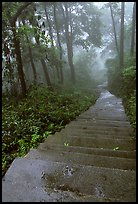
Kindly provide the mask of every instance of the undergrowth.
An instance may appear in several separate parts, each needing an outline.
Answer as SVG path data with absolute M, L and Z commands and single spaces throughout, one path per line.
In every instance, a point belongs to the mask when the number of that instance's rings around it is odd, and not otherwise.
M 109 91 L 122 99 L 125 110 L 125 111 L 134 130 L 134 136 L 135 138 L 136 122 L 136 59 L 135 57 L 131 57 L 125 56 L 124 66 L 120 73 L 117 61 L 117 59 L 113 59 L 107 60 L 107 62 L 106 64 L 108 68 L 108 87 Z
M 42 87 L 34 87 L 27 93 L 27 97 L 19 101 L 13 102 L 13 100 L 7 101 L 3 98 L 2 115 L 2 175 L 4 175 L 11 163 L 16 157 L 20 157 L 25 155 L 31 148 L 37 147 L 39 143 L 44 141 L 49 135 L 61 130 L 68 123 L 72 120 L 82 112 L 88 109 L 91 105 L 95 103 L 97 97 L 93 94 L 88 94 L 80 92 L 73 92 L 75 93 L 65 92 L 66 91 L 60 93 L 57 91 L 50 92 L 46 87 L 40 86 Z

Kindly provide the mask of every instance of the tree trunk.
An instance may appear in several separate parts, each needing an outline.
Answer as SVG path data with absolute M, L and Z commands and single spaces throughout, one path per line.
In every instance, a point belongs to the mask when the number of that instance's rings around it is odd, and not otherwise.
M 113 28 L 114 35 L 116 48 L 118 56 L 119 56 L 119 51 L 118 46 L 116 33 L 115 24 L 114 20 L 112 7 L 111 3 L 109 3 L 111 15 Z
M 46 63 L 44 59 L 42 59 L 40 60 L 42 65 L 45 76 L 45 77 L 49 90 L 52 90 L 52 86 L 49 75 L 48 70 Z M 35 38 L 37 45 L 40 45 L 39 39 L 39 35 L 37 34 L 37 30 L 36 33 Z M 37 22 L 33 19 L 34 20 L 30 21 L 34 27 L 35 25 L 36 27 Z
M 48 67 L 47 69 L 46 63 L 44 59 L 41 59 L 41 62 L 44 72 L 47 83 L 49 89 L 52 90 L 52 87 L 50 79 L 48 72 Z
M 134 53 L 135 41 L 135 31 L 136 17 L 136 3 L 135 1 L 133 7 L 133 11 L 132 24 L 132 30 L 131 43 L 131 49 L 130 54 L 132 57 Z
M 19 77 L 21 84 L 21 89 L 23 98 L 26 94 L 26 89 L 27 91 L 26 86 L 24 75 L 22 61 L 21 54 L 20 45 L 20 41 L 18 36 L 16 35 L 18 35 L 16 31 L 16 24 L 14 21 L 12 24 L 13 40 L 15 51 L 16 58 L 17 64 L 17 68 Z
M 120 38 L 120 69 L 122 69 L 124 65 L 124 16 L 125 2 L 121 2 L 121 23 Z
M 20 6 L 17 10 L 14 16 L 10 17 L 10 22 L 13 34 L 13 40 L 15 51 L 16 58 L 17 64 L 17 69 L 19 77 L 21 84 L 21 88 L 22 96 L 23 98 L 26 94 L 27 89 L 26 86 L 24 75 L 22 61 L 21 54 L 20 45 L 20 41 L 18 35 L 17 37 L 16 26 L 16 21 L 18 17 L 22 12 L 25 8 L 26 8 L 31 4 L 33 3 L 31 2 L 24 2 L 24 3 L 21 7 Z
M 37 84 L 37 76 L 36 69 L 34 63 L 32 54 L 32 50 L 30 46 L 28 44 L 28 48 L 30 60 L 33 72 L 34 78 L 34 84 Z
M 11 52 L 10 54 L 10 48 L 9 50 L 8 45 L 5 40 L 4 45 L 4 50 L 3 48 L 4 52 L 5 60 L 5 66 L 7 70 L 8 68 L 9 74 L 9 81 L 12 87 L 12 83 L 14 79 L 13 71 L 11 63 L 10 56 Z
M 27 42 L 28 46 L 28 48 L 29 56 L 32 68 L 34 77 L 34 84 L 38 83 L 37 82 L 37 75 L 36 70 L 33 59 L 32 50 L 29 44 L 29 39 L 27 35 L 25 35 L 26 37 Z M 25 21 L 26 20 L 22 19 L 23 25 L 25 25 Z
M 58 45 L 60 52 L 60 58 L 61 62 L 59 66 L 60 66 L 60 72 L 61 84 L 63 84 L 63 74 L 62 59 L 62 48 L 60 38 L 59 32 L 59 28 L 57 19 L 56 10 L 56 3 L 54 3 L 54 18 L 56 30 L 57 36 Z
M 65 12 L 64 14 L 64 10 L 61 4 L 61 7 L 62 11 L 65 22 L 65 30 L 66 40 L 67 46 L 68 62 L 70 67 L 71 73 L 71 80 L 74 85 L 76 81 L 75 76 L 75 71 L 73 61 L 73 53 L 72 42 L 71 44 L 72 40 L 71 37 L 72 37 L 71 33 L 69 31 L 69 26 L 68 24 L 69 20 L 68 13 L 67 2 L 65 2 Z M 66 17 L 65 15 L 66 12 Z
M 51 39 L 52 47 L 54 46 L 53 42 L 53 38 L 52 29 L 51 23 L 49 18 L 48 15 L 46 8 L 45 6 L 45 13 L 48 24 L 49 28 L 49 34 Z

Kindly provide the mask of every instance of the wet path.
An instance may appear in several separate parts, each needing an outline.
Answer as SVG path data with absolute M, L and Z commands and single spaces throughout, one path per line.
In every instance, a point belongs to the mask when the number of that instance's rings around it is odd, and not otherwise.
M 136 201 L 136 184 L 135 159 L 136 155 L 135 148 L 135 142 L 132 137 L 132 130 L 123 108 L 121 99 L 117 98 L 101 87 L 101 93 L 95 105 L 90 108 L 65 127 L 62 131 L 48 137 L 44 143 L 41 143 L 37 149 L 33 149 L 23 158 L 19 158 L 15 159 L 2 181 L 2 192 L 3 202 L 73 202 L 77 201 L 81 202 L 132 202 Z

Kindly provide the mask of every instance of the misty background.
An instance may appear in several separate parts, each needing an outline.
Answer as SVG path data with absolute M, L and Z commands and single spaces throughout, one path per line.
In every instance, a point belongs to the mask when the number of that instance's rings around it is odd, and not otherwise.
M 66 24 L 64 24 L 64 12 L 66 12 L 66 6 L 62 5 L 58 2 L 54 5 L 50 2 L 47 3 L 41 2 L 39 3 L 35 3 L 33 13 L 31 6 L 27 11 L 23 12 L 21 17 L 17 18 L 16 27 L 20 36 L 21 49 L 23 68 L 24 76 L 27 88 L 34 83 L 34 72 L 37 77 L 36 84 L 47 84 L 47 78 L 42 64 L 41 59 L 46 57 L 45 62 L 50 83 L 54 86 L 62 84 L 66 86 L 75 82 L 76 86 L 93 86 L 107 81 L 107 68 L 105 64 L 106 60 L 114 57 L 118 54 L 116 52 L 111 13 L 108 2 L 71 2 L 67 4 L 70 17 L 68 25 L 68 31 L 72 36 L 71 42 L 72 50 L 72 60 L 73 68 L 70 67 L 67 50 L 69 46 L 66 40 Z M 3 33 L 3 45 L 8 47 L 10 54 L 9 59 L 7 57 L 7 53 L 3 52 L 2 71 L 2 87 L 4 92 L 14 89 L 13 93 L 21 91 L 21 84 L 16 67 L 16 59 L 12 45 L 11 40 L 9 36 L 12 31 L 10 29 Z M 124 44 L 125 52 L 129 52 L 130 46 L 130 36 L 127 31 L 131 32 L 130 27 L 132 20 L 133 6 L 133 2 L 125 2 L 125 9 L 124 20 L 126 29 L 125 30 Z M 120 15 L 121 3 L 117 3 L 113 5 L 117 38 L 119 39 L 120 35 Z M 41 46 L 36 44 L 36 40 L 34 36 L 34 32 L 33 28 L 36 24 L 39 31 Z M 64 75 L 64 82 L 60 78 L 60 68 L 55 67 L 62 62 L 62 79 Z M 10 65 L 13 71 L 11 75 L 12 79 L 9 79 L 8 68 Z M 76 79 L 73 81 L 73 76 L 70 70 L 74 70 Z M 30 58 L 29 49 L 31 50 L 32 59 Z M 32 15 L 35 20 L 30 20 Z M 57 30 L 56 20 L 59 28 Z M 57 31 L 60 33 L 58 38 Z M 28 34 L 29 39 L 25 38 Z M 5 60 L 9 60 L 8 64 Z M 30 48 L 27 48 L 30 43 Z M 9 66 L 6 67 L 6 62 Z M 63 6 L 63 9 L 59 8 Z M 34 63 L 34 69 L 32 67 Z M 16 2 L 14 6 L 16 7 Z

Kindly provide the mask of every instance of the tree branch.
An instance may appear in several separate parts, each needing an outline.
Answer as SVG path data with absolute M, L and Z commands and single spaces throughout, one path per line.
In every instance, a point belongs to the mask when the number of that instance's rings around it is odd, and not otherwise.
M 27 7 L 34 2 L 24 2 L 24 4 L 20 7 L 18 9 L 15 15 L 11 18 L 10 22 L 12 23 L 10 24 L 14 24 L 18 17 L 26 7 Z

